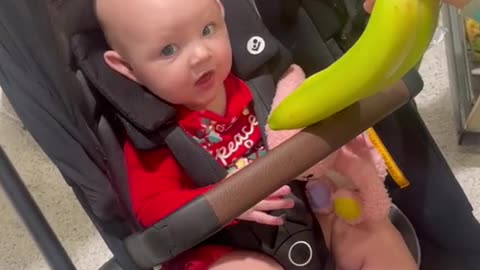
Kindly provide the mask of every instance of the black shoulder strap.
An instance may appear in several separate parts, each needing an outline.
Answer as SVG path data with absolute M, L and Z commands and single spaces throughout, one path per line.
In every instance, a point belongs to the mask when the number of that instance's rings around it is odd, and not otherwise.
M 261 130 L 263 142 L 265 143 L 265 147 L 267 147 L 266 141 L 267 143 L 266 137 L 265 128 L 270 111 L 272 103 L 276 91 L 276 85 L 272 75 L 265 69 L 265 73 L 261 74 L 250 80 L 246 82 L 253 96 L 254 110 Z
M 197 187 L 204 187 L 215 183 L 223 179 L 227 176 L 226 170 L 219 165 L 214 158 L 195 141 L 184 132 L 181 128 L 177 126 L 166 136 L 165 141 L 175 157 L 192 181 Z

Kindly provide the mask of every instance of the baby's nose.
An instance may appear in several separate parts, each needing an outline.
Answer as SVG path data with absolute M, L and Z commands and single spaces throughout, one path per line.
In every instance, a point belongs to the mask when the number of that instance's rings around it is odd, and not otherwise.
M 191 65 L 194 66 L 195 66 L 204 62 L 209 59 L 210 59 L 211 55 L 211 52 L 207 46 L 200 44 L 199 45 L 195 47 L 193 53 L 191 57 Z

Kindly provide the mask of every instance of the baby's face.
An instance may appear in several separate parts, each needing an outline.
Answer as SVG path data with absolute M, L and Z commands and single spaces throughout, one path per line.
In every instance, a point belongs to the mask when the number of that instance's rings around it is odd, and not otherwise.
M 135 9 L 141 9 L 133 13 L 138 15 L 125 31 L 125 39 L 121 40 L 124 45 L 121 56 L 129 68 L 125 75 L 143 85 L 159 97 L 173 104 L 180 104 L 196 110 L 206 109 L 215 99 L 223 89 L 223 81 L 231 70 L 232 59 L 230 43 L 220 4 L 215 0 L 141 0 L 135 1 Z

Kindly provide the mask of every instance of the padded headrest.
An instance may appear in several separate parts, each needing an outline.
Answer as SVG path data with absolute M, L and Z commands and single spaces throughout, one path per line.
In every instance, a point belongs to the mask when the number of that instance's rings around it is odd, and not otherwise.
M 139 85 L 116 72 L 106 65 L 103 59 L 103 53 L 109 48 L 105 41 L 103 34 L 98 30 L 88 31 L 79 30 L 95 28 L 93 23 L 85 23 L 85 20 L 76 16 L 73 22 L 66 26 L 73 32 L 80 31 L 71 38 L 71 48 L 76 60 L 77 64 L 84 73 L 87 78 L 127 120 L 146 133 L 154 133 L 164 126 L 170 124 L 175 114 L 173 108 Z M 229 30 L 233 55 L 233 72 L 242 79 L 247 80 L 261 67 L 280 54 L 280 45 L 263 24 L 255 9 L 248 0 L 222 0 L 225 8 L 227 26 Z M 79 1 L 90 3 L 82 5 L 75 0 L 68 6 L 64 6 L 60 9 L 68 11 L 75 8 L 92 8 L 91 1 Z M 252 41 L 261 42 L 256 44 L 262 48 L 258 53 L 252 53 L 251 46 Z M 77 9 L 77 13 L 84 14 Z
M 53 11 L 58 22 L 65 35 L 69 37 L 77 33 L 91 30 L 100 28 L 95 15 L 93 4 L 95 0 L 51 0 L 49 4 L 53 7 Z
M 247 0 L 221 0 L 225 8 L 225 20 L 228 28 L 233 54 L 233 70 L 237 76 L 247 81 L 253 73 L 280 52 L 280 44 L 276 38 L 271 34 L 262 21 L 251 1 Z M 264 50 L 259 53 L 252 53 L 250 46 L 257 41 L 258 46 Z
M 225 8 L 226 20 L 230 34 L 231 42 L 234 55 L 234 59 L 242 59 L 242 61 L 234 61 L 233 71 L 240 77 L 247 79 L 248 75 L 272 58 L 278 51 L 278 43 L 263 24 L 254 6 L 255 2 L 252 0 L 221 0 Z M 64 35 L 69 39 L 79 33 L 87 32 L 99 29 L 99 25 L 95 15 L 93 4 L 95 0 L 58 0 L 50 3 L 54 8 L 55 16 L 61 28 Z M 255 37 L 260 37 L 259 42 L 264 41 L 265 47 L 261 53 L 255 55 L 248 51 L 248 46 L 249 42 L 256 42 Z
M 135 123 L 137 127 L 146 132 L 153 132 L 158 129 L 174 116 L 175 112 L 173 108 L 159 99 L 141 86 L 110 68 L 105 62 L 103 58 L 103 53 L 109 49 L 102 33 L 98 30 L 85 33 L 74 35 L 72 42 L 72 51 L 75 56 L 78 66 L 83 72 L 85 76 L 120 113 L 131 122 Z

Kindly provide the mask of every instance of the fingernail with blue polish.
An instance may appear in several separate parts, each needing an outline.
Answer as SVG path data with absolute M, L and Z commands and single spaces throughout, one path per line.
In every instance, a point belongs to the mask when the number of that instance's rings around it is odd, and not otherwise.
M 331 193 L 327 185 L 323 183 L 317 182 L 310 185 L 307 190 L 309 194 L 311 207 L 314 209 L 324 209 L 330 207 L 331 201 Z

